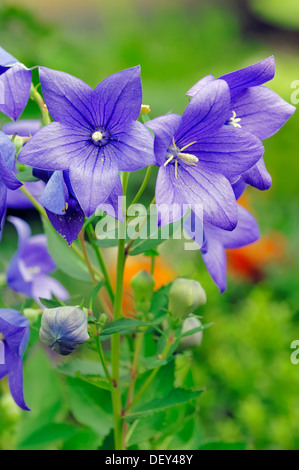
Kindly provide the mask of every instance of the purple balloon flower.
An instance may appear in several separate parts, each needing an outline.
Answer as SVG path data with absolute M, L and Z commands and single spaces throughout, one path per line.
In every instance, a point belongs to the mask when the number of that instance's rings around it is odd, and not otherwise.
M 231 102 L 227 122 L 228 125 L 245 129 L 252 133 L 262 140 L 274 135 L 287 121 L 292 115 L 296 108 L 285 101 L 271 89 L 261 85 L 273 79 L 275 72 L 275 62 L 273 56 L 240 70 L 221 76 L 218 80 L 225 80 L 230 89 L 231 97 Z M 272 181 L 271 177 L 266 168 L 262 157 L 251 169 L 243 173 L 242 178 L 246 183 L 255 187 L 261 190 L 265 190 L 270 188 Z M 186 94 L 192 97 L 200 90 L 210 83 L 216 80 L 213 75 L 208 75 L 195 84 Z
M 31 236 L 31 231 L 29 225 L 24 221 L 16 217 L 9 217 L 8 219 L 15 227 L 18 233 L 19 240 L 18 249 L 16 253 L 11 261 L 7 271 L 7 282 L 9 287 L 14 290 L 34 299 L 40 304 L 39 298 L 51 299 L 52 293 L 64 301 L 69 295 L 65 288 L 56 280 L 47 275 L 51 273 L 57 268 L 55 264 L 48 252 L 46 236 L 42 234 Z
M 3 308 L 4 309 L 0 309 L 0 333 L 2 349 L 0 356 L 0 379 L 8 375 L 8 381 L 11 394 L 17 405 L 23 410 L 30 411 L 25 402 L 23 391 L 23 364 L 22 359 L 29 340 L 29 321 L 17 311 Z
M 53 119 L 58 122 L 49 124 L 42 129 L 24 146 L 19 155 L 19 161 L 35 168 L 53 171 L 58 170 L 69 170 L 69 178 L 76 197 L 87 217 L 93 214 L 100 204 L 105 203 L 115 187 L 121 196 L 120 171 L 135 171 L 154 163 L 152 136 L 142 123 L 136 121 L 140 112 L 142 100 L 142 91 L 139 66 L 115 74 L 105 79 L 93 90 L 82 81 L 65 73 L 40 67 L 40 77 L 44 98 Z
M 156 199 L 159 215 L 159 224 L 164 219 L 168 223 L 181 218 L 184 213 L 182 205 L 203 205 L 203 220 L 226 230 L 233 230 L 237 223 L 237 207 L 235 197 L 229 180 L 233 180 L 256 163 L 262 156 L 264 150 L 260 140 L 245 130 L 224 125 L 227 120 L 230 107 L 230 95 L 229 88 L 226 82 L 221 79 L 210 83 L 196 94 L 189 104 L 181 117 L 175 114 L 170 114 L 154 119 L 146 124 L 155 133 L 155 142 L 154 146 L 157 163 L 160 167 L 156 187 Z M 172 213 L 168 218 L 170 209 Z
M 226 256 L 225 249 L 239 248 L 255 242 L 259 239 L 259 228 L 255 219 L 246 209 L 237 204 L 238 210 L 238 223 L 236 227 L 233 231 L 227 231 L 206 223 L 203 224 L 204 242 L 200 249 L 203 260 L 212 278 L 222 293 L 226 290 Z M 189 236 L 197 241 L 192 229 L 193 225 L 190 220 L 185 220 L 184 227 Z M 199 220 L 197 220 L 195 226 L 198 227 Z M 194 213 L 190 217 L 197 217 Z M 193 223 L 196 220 L 192 219 Z
M 29 98 L 32 79 L 32 72 L 28 69 L 15 58 L 0 47 L 0 111 L 14 120 L 18 119 L 24 110 L 27 104 Z
M 14 190 L 22 186 L 22 183 L 15 177 L 13 173 L 13 169 L 15 164 L 15 149 L 14 145 L 10 139 L 2 132 L 0 132 L 0 236 L 1 234 L 4 220 L 6 212 L 7 202 L 7 195 L 8 189 Z

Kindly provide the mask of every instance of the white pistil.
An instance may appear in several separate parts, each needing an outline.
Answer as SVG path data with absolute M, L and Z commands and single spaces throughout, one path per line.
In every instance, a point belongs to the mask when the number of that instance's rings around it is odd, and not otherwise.
M 241 128 L 242 127 L 239 123 L 241 120 L 241 118 L 237 118 L 236 116 L 237 116 L 235 111 L 232 111 L 233 116 L 229 119 L 228 125 L 230 125 L 237 128 Z
M 103 137 L 103 133 L 99 131 L 97 131 L 93 133 L 92 136 L 93 141 L 97 142 L 101 141 Z

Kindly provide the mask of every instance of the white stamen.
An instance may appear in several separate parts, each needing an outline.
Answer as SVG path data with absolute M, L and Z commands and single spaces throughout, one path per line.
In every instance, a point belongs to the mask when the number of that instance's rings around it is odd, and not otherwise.
M 232 111 L 233 116 L 229 119 L 228 125 L 230 125 L 237 128 L 241 128 L 242 127 L 239 123 L 241 120 L 241 118 L 237 118 L 236 116 L 237 116 L 235 111 Z

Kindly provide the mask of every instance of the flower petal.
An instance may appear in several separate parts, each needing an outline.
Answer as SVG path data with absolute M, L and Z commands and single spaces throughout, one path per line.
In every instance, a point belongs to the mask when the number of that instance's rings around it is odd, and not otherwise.
M 13 142 L 2 132 L 0 132 L 0 174 L 7 188 L 14 190 L 19 188 L 22 184 L 14 175 L 12 171 L 14 167 L 15 161 L 15 148 Z
M 116 183 L 116 184 L 113 188 L 111 193 L 105 202 L 98 207 L 112 217 L 116 218 L 122 222 L 123 221 L 122 208 L 122 199 L 123 201 L 122 195 L 123 191 L 122 190 L 122 186 L 120 178 L 119 177 Z
M 0 111 L 14 120 L 18 119 L 24 110 L 29 100 L 32 77 L 31 71 L 21 64 L 16 64 L 8 69 L 7 71 L 0 76 L 0 90 L 3 90 L 3 93 L 0 93 Z
M 175 142 L 180 148 L 193 142 L 214 131 L 220 127 L 226 122 L 230 107 L 230 94 L 228 86 L 226 82 L 221 80 L 215 80 L 202 89 L 192 98 L 182 116 L 180 125 L 175 135 Z
M 76 159 L 81 160 L 90 152 L 90 147 L 95 147 L 89 139 L 89 135 L 84 128 L 72 127 L 55 122 L 48 125 L 43 128 L 34 136 L 28 141 L 19 154 L 18 161 L 38 169 L 45 170 L 65 170 L 69 169 Z
M 242 206 L 238 205 L 238 223 L 235 229 L 230 232 L 226 231 L 222 231 L 221 236 L 221 241 L 224 247 L 229 249 L 242 247 L 252 243 L 256 241 L 260 238 L 259 227 L 257 222 L 251 213 Z
M 52 294 L 58 297 L 59 299 L 64 300 L 68 298 L 69 294 L 67 290 L 55 279 L 49 276 L 43 275 L 35 278 L 33 282 L 32 292 L 32 296 L 41 306 L 42 304 L 39 298 L 52 299 Z
M 236 94 L 232 101 L 231 108 L 236 112 L 237 118 L 241 118 L 240 123 L 242 127 L 255 135 L 262 140 L 272 136 L 282 127 L 293 114 L 295 112 L 296 108 L 285 101 L 272 90 L 264 86 L 258 86 L 243 90 Z
M 18 235 L 18 249 L 20 250 L 24 248 L 28 240 L 31 235 L 31 229 L 29 225 L 23 220 L 17 217 L 11 216 L 9 216 L 8 219 L 9 222 L 12 223 L 17 231 Z
M 105 147 L 103 147 L 112 160 L 117 163 L 119 170 L 124 171 L 136 171 L 156 163 L 154 152 L 154 140 L 149 130 L 140 122 L 133 122 L 127 127 L 126 131 L 116 135 L 117 140 L 113 140 Z
M 213 240 L 208 244 L 208 248 L 206 252 L 202 253 L 202 257 L 205 264 L 209 273 L 216 284 L 219 288 L 221 293 L 225 291 L 227 286 L 226 277 L 226 254 L 224 249 L 221 243 L 217 241 Z
M 18 62 L 18 60 L 13 56 L 1 47 L 0 48 L 0 65 L 3 66 L 10 66 Z
M 117 164 L 113 158 L 110 158 L 110 152 L 108 152 L 109 144 L 104 147 L 98 147 L 92 144 L 89 154 L 81 161 L 71 167 L 69 175 L 72 187 L 81 206 L 87 217 L 89 217 L 95 212 L 99 205 L 103 204 L 110 195 L 119 177 L 119 172 Z
M 7 135 L 12 135 L 16 133 L 20 136 L 33 136 L 41 127 L 41 122 L 40 120 L 30 119 L 25 119 L 15 122 L 10 122 L 3 125 L 3 132 Z
M 25 411 L 30 411 L 30 408 L 26 405 L 23 392 L 23 366 L 22 359 L 18 357 L 13 357 L 10 362 L 10 368 L 8 376 L 9 389 L 14 400 L 19 407 Z
M 55 171 L 52 175 L 47 184 L 42 194 L 39 199 L 39 202 L 49 211 L 55 214 L 62 215 L 64 214 L 65 205 L 68 193 L 66 186 L 63 179 L 63 171 Z
M 68 207 L 65 213 L 58 215 L 54 213 L 47 211 L 48 216 L 51 223 L 55 229 L 62 237 L 66 239 L 69 245 L 71 245 L 73 241 L 77 239 L 78 235 L 82 228 L 84 221 L 84 214 L 77 200 L 71 198 L 67 200 L 68 204 Z
M 263 145 L 259 139 L 245 130 L 229 126 L 221 126 L 223 127 L 214 133 L 199 139 L 195 144 L 190 147 L 190 153 L 194 154 L 205 167 L 212 171 L 223 174 L 228 178 L 234 178 L 250 168 L 263 156 L 264 150 Z
M 95 121 L 97 125 L 106 128 L 112 133 L 120 132 L 133 121 L 136 121 L 140 113 L 142 101 L 142 90 L 140 74 L 140 65 L 114 74 L 108 77 L 98 84 L 93 93 L 93 103 L 95 111 Z
M 191 97 L 192 97 L 199 91 L 211 82 L 217 79 L 212 75 L 207 75 L 190 88 L 186 94 L 186 96 Z
M 160 166 L 165 163 L 165 156 L 169 146 L 172 142 L 172 139 L 178 129 L 180 123 L 181 117 L 177 114 L 167 114 L 154 119 L 153 119 L 146 123 L 146 127 L 147 127 L 153 131 L 155 136 L 154 141 L 154 150 L 157 164 Z
M 171 174 L 173 169 L 168 166 L 161 166 L 159 170 L 156 183 L 155 196 L 157 208 L 158 220 L 158 225 L 166 225 L 175 222 L 179 220 L 183 217 L 187 210 L 187 203 L 185 199 L 181 197 L 181 193 L 177 191 L 176 187 L 173 183 L 172 175 Z
M 220 79 L 225 80 L 228 84 L 231 90 L 239 88 L 244 88 L 256 86 L 261 85 L 273 79 L 275 72 L 275 61 L 273 56 L 270 57 L 250 66 L 244 68 L 221 76 Z
M 66 73 L 50 69 L 44 67 L 40 67 L 39 72 L 42 89 L 45 102 L 53 119 L 63 124 L 67 124 L 71 126 L 76 126 L 83 127 L 90 130 L 94 128 L 94 124 L 93 107 L 92 103 L 93 99 L 92 95 L 94 91 L 88 85 L 79 79 Z
M 265 166 L 264 160 L 262 157 L 254 166 L 244 173 L 242 175 L 242 180 L 247 184 L 255 187 L 260 190 L 267 190 L 271 187 L 272 181 L 271 175 L 268 172 Z

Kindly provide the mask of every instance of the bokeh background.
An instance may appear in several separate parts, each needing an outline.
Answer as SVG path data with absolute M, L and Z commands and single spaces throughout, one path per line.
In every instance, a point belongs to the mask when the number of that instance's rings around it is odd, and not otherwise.
M 279 133 L 265 142 L 265 162 L 274 180 L 272 188 L 266 192 L 249 189 L 243 202 L 255 215 L 261 227 L 262 239 L 253 246 L 229 254 L 229 279 L 227 292 L 221 296 L 209 277 L 197 252 L 185 253 L 178 242 L 167 243 L 161 250 L 162 258 L 155 272 L 157 285 L 163 284 L 178 273 L 198 279 L 206 289 L 208 301 L 202 312 L 205 322 L 214 322 L 214 326 L 205 331 L 202 346 L 188 358 L 193 366 L 184 371 L 184 362 L 177 364 L 178 374 L 191 385 L 207 387 L 201 399 L 201 408 L 195 417 L 197 437 L 202 444 L 209 441 L 244 442 L 249 449 L 299 449 L 299 367 L 290 362 L 291 342 L 299 338 L 299 254 L 298 250 L 299 212 L 299 114 L 295 114 Z M 276 76 L 269 86 L 290 103 L 293 91 L 292 83 L 299 78 L 299 5 L 298 0 L 140 0 L 50 0 L 2 0 L 0 8 L 0 45 L 28 66 L 41 65 L 71 73 L 94 86 L 109 74 L 141 63 L 144 95 L 143 102 L 150 105 L 152 117 L 172 111 L 182 113 L 187 103 L 185 92 L 205 74 L 220 75 L 256 62 L 273 54 L 276 59 Z M 46 424 L 65 416 L 64 392 L 60 377 L 52 369 L 50 361 L 42 350 L 36 347 L 25 360 L 25 392 L 31 405 L 37 405 L 31 415 L 19 412 L 6 396 L 6 385 L 1 380 L 0 419 L 0 449 L 34 447 L 34 442 L 26 443 L 26 434 L 42 419 Z M 4 271 L 16 247 L 17 240 L 13 228 L 7 224 L 0 248 L 0 265 L 2 280 Z M 55 276 L 65 281 L 71 293 L 90 290 L 90 286 L 67 279 L 58 272 Z M 34 211 L 16 213 L 30 221 L 35 233 L 42 229 Z M 135 258 L 126 275 L 127 287 L 132 273 L 143 266 L 145 259 Z M 14 294 L 1 286 L 0 301 L 12 304 L 17 301 Z M 50 448 L 61 447 L 60 436 L 55 435 L 51 441 L 35 447 Z M 144 172 L 137 172 L 131 179 L 131 194 L 139 185 Z M 37 117 L 33 102 L 25 112 L 24 117 Z M 167 442 L 167 448 L 180 448 L 174 432 L 173 439 Z M 91 449 L 94 443 L 91 435 L 83 433 L 83 440 Z M 145 199 L 151 200 L 154 187 L 153 178 Z M 64 448 L 73 446 L 64 439 Z

